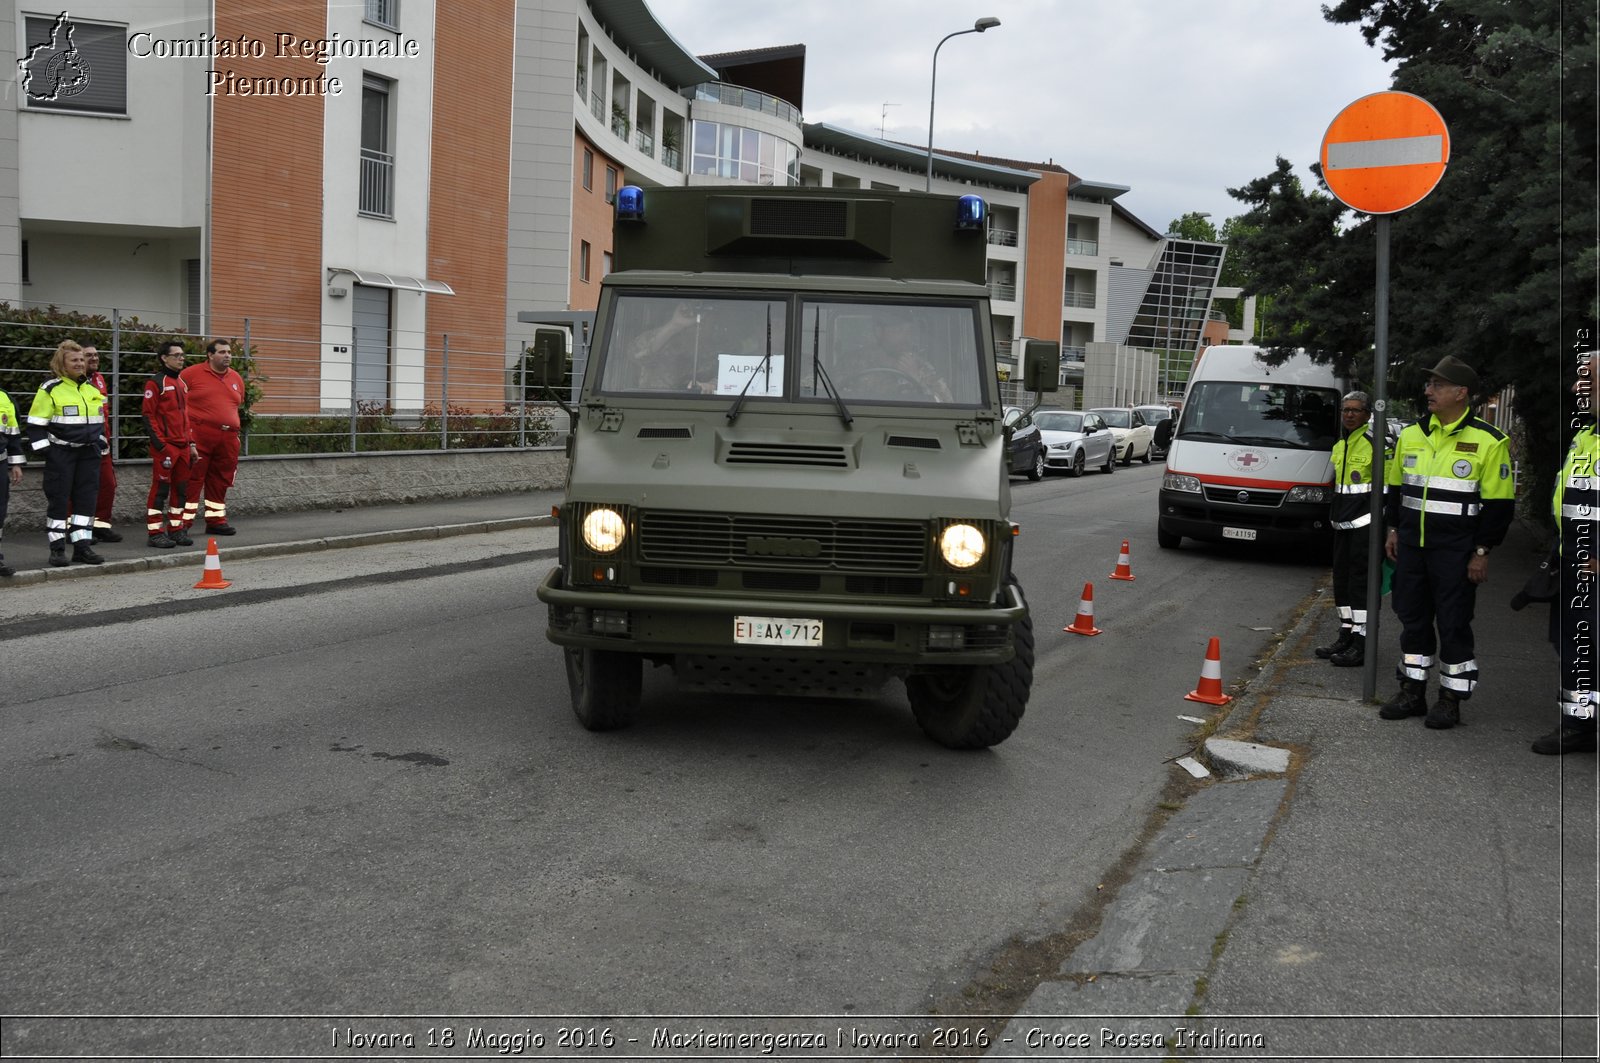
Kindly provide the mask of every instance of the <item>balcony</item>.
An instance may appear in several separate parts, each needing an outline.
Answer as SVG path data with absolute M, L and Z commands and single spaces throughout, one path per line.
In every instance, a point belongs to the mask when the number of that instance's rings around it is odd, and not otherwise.
M 1082 346 L 1062 346 L 1061 351 L 1061 362 L 1065 365 L 1081 365 L 1086 359 L 1086 348 Z
M 772 115 L 798 125 L 803 121 L 798 109 L 782 99 L 751 89 L 723 83 L 709 82 L 695 86 L 693 99 L 720 103 Z
M 393 218 L 393 182 L 394 160 L 392 155 L 370 149 L 361 148 L 358 209 L 361 214 L 389 219 Z
M 1063 306 L 1069 308 L 1093 309 L 1096 305 L 1094 292 L 1080 292 L 1069 290 L 1064 293 Z
M 630 123 L 625 115 L 613 112 L 610 121 L 611 132 L 624 142 L 628 141 L 630 130 Z
M 606 118 L 606 113 L 605 100 L 603 94 L 596 90 L 590 97 L 590 109 L 594 118 L 603 122 Z
M 1018 247 L 1018 233 L 1013 230 L 990 228 L 987 235 L 987 242 L 992 245 L 1011 247 Z
M 1014 346 L 1014 340 L 996 340 L 994 344 L 996 355 L 1003 358 L 1010 358 L 1012 354 Z
M 638 129 L 635 136 L 635 147 L 644 155 L 651 158 L 655 158 L 655 138 L 651 133 L 643 129 Z
M 1088 240 L 1068 238 L 1067 243 L 1067 252 L 1074 255 L 1099 256 L 1098 240 Z
M 992 299 L 1003 301 L 1016 301 L 1016 286 L 1014 282 L 991 282 L 989 286 Z
M 682 172 L 683 168 L 681 152 L 676 148 L 668 146 L 663 146 L 662 153 L 662 161 L 664 165 L 671 169 Z

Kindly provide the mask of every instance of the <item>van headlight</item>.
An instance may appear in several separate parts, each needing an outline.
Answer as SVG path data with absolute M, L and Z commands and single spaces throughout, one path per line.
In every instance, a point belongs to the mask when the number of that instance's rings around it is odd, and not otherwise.
M 616 510 L 604 507 L 597 507 L 589 511 L 584 517 L 581 524 L 581 535 L 586 546 L 595 553 L 604 555 L 613 553 L 621 547 L 626 535 L 626 527 L 622 516 Z
M 983 533 L 971 524 L 955 523 L 946 527 L 940 535 L 940 552 L 945 562 L 955 569 L 968 569 L 978 564 L 986 554 L 986 542 Z
M 1328 499 L 1327 489 L 1323 486 L 1299 485 L 1290 489 L 1285 498 L 1288 503 L 1326 503 Z
M 1201 493 L 1202 489 L 1201 484 L 1197 477 L 1189 475 L 1166 473 L 1163 479 L 1163 489 L 1180 492 Z

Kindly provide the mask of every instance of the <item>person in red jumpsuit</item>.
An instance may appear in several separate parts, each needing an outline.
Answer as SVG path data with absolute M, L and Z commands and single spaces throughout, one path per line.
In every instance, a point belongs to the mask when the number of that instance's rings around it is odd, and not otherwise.
M 114 459 L 116 450 L 111 417 L 114 403 L 114 398 L 105 377 L 99 370 L 97 346 L 92 343 L 81 346 L 87 360 L 87 381 L 106 397 L 104 412 L 105 437 L 110 447 L 100 460 L 97 500 L 93 528 L 93 542 L 121 542 L 123 538 L 111 525 L 117 481 L 114 466 Z
M 239 374 L 231 368 L 231 345 L 228 340 L 214 339 L 207 344 L 207 361 L 183 368 L 179 377 L 188 385 L 187 408 L 195 451 L 191 466 L 185 513 L 186 526 L 193 524 L 199 514 L 200 500 L 204 498 L 206 534 L 229 536 L 237 531 L 227 520 L 226 495 L 234 481 L 240 449 L 240 409 L 245 399 L 245 384 Z
M 159 367 L 156 376 L 145 384 L 142 401 L 142 418 L 149 438 L 152 463 L 152 481 L 147 500 L 147 529 L 149 546 L 160 549 L 192 544 L 185 513 L 189 486 L 191 464 L 196 455 L 187 413 L 187 383 L 179 376 L 184 366 L 185 352 L 182 344 L 175 340 L 161 342 L 158 348 Z

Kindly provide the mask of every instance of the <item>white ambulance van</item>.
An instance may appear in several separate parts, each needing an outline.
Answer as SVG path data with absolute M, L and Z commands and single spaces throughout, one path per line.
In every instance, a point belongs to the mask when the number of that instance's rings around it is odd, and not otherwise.
M 1177 548 L 1184 537 L 1205 541 L 1243 541 L 1273 545 L 1324 541 L 1331 533 L 1328 517 L 1333 475 L 1330 454 L 1339 432 L 1339 411 L 1346 384 L 1330 366 L 1315 364 L 1305 353 L 1296 353 L 1278 366 L 1269 365 L 1258 346 L 1223 345 L 1207 348 L 1197 359 L 1171 441 L 1159 496 L 1158 543 L 1163 548 Z

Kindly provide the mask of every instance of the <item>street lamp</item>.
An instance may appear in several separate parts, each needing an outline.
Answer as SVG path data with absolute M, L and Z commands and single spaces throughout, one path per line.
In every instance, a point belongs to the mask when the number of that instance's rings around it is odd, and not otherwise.
M 977 19 L 971 29 L 959 31 L 949 34 L 940 40 L 933 53 L 932 76 L 930 87 L 930 105 L 926 191 L 930 192 L 933 173 L 933 147 L 934 113 L 938 53 L 943 44 L 953 37 L 970 33 L 982 33 L 1001 24 L 999 19 L 994 17 L 985 17 Z

